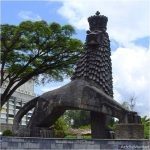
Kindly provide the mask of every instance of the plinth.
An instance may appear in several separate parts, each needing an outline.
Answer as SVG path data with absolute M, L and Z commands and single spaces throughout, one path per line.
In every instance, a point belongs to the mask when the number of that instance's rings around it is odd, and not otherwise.
M 115 138 L 118 139 L 144 139 L 144 126 L 140 124 L 131 123 L 129 124 L 118 124 L 116 125 L 115 134 Z

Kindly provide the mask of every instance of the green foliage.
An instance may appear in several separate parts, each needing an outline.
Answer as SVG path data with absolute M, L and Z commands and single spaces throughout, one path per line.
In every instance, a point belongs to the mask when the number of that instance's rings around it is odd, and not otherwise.
M 116 127 L 116 125 L 118 122 L 118 120 L 116 120 L 113 118 L 111 118 L 108 124 L 108 129 L 110 129 L 114 131 Z
M 9 130 L 5 130 L 2 135 L 5 136 L 13 136 L 13 135 L 12 131 L 8 129 Z
M 64 118 L 62 117 L 61 117 L 55 122 L 54 127 L 54 129 L 55 137 L 62 138 L 64 138 L 67 134 L 68 127 L 66 123 Z
M 149 139 L 150 139 L 150 118 L 147 118 L 147 116 L 145 116 L 141 118 L 141 121 L 144 126 L 144 138 Z
M 83 111 L 79 111 L 75 110 L 77 111 L 66 111 L 64 115 L 57 120 L 54 125 L 54 129 L 55 137 L 64 138 L 64 137 L 67 138 L 65 137 L 72 138 L 70 137 L 75 138 L 77 137 L 73 135 L 70 134 L 72 133 L 69 133 L 69 128 L 73 127 L 76 128 L 84 129 L 88 129 L 90 128 L 89 121 L 90 123 L 90 118 L 88 118 L 90 114 L 88 113 L 90 112 Z M 71 122 L 72 118 L 74 120 L 74 124 L 72 126 Z
M 89 123 L 88 125 L 84 125 L 79 127 L 79 129 L 91 129 L 91 125 Z
M 75 135 L 69 135 L 71 134 L 67 135 L 64 137 L 67 139 L 76 139 L 78 137 Z
M 1 105 L 3 105 L 9 98 L 17 88 L 32 78 L 36 79 L 36 83 L 43 83 L 48 82 L 54 80 L 63 80 L 63 78 L 71 75 L 73 71 L 74 65 L 78 59 L 83 49 L 83 45 L 81 41 L 77 39 L 71 37 L 75 32 L 73 27 L 69 25 L 62 26 L 57 23 L 53 23 L 49 24 L 44 21 L 38 21 L 34 22 L 30 21 L 25 21 L 17 25 L 9 25 L 7 24 L 1 25 L 1 86 L 6 81 L 10 82 L 6 88 L 6 89 L 2 95 L 2 100 Z M 40 80 L 38 78 L 41 73 Z
M 81 126 L 85 126 L 90 124 L 90 112 L 86 111 L 78 110 L 69 110 L 67 111 L 66 111 L 64 115 L 65 115 L 66 119 L 67 121 L 68 119 L 68 123 L 71 127 L 75 128 L 79 128 Z M 72 125 L 71 120 L 73 120 L 73 124 Z
M 67 139 L 77 139 L 77 135 L 68 135 L 64 137 Z M 84 135 L 80 137 L 83 139 L 91 139 L 92 138 L 91 135 Z
M 85 135 L 84 134 L 83 139 L 91 139 L 92 138 L 91 135 Z

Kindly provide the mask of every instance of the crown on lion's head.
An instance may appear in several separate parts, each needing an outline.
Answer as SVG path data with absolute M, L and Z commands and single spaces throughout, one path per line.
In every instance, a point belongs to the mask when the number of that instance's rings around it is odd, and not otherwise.
M 91 31 L 106 30 L 107 29 L 107 25 L 108 19 L 106 16 L 102 15 L 101 16 L 99 11 L 97 11 L 95 15 L 88 18 L 88 20 L 90 28 Z

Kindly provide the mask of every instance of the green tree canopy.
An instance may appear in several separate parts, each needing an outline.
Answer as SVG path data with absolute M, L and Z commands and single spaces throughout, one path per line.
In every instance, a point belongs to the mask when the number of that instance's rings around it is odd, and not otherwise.
M 26 82 L 31 79 L 37 79 L 42 73 L 42 77 L 41 81 L 44 83 L 45 79 L 52 80 L 62 80 L 64 76 L 68 76 L 72 74 L 74 64 L 78 59 L 82 51 L 83 45 L 81 41 L 71 37 L 75 32 L 74 28 L 70 25 L 66 25 L 62 26 L 57 23 L 53 23 L 49 24 L 44 21 L 30 22 L 32 21 L 26 21 L 16 25 L 10 25 L 6 24 L 1 26 L 1 37 L 0 35 L 1 41 L 1 86 L 7 82 L 7 86 L 4 92 L 1 96 L 1 106 L 3 106 L 5 102 L 7 102 L 10 97 L 15 91 L 19 87 Z

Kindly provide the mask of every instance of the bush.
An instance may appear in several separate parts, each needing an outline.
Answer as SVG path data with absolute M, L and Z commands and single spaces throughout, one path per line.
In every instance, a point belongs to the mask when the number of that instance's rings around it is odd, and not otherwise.
M 55 137 L 60 138 L 64 138 L 66 135 L 65 131 L 61 130 L 55 130 L 54 129 Z
M 144 126 L 144 138 L 146 139 L 150 139 L 150 118 L 149 118 L 146 116 L 145 116 L 141 118 L 141 121 Z
M 12 131 L 8 129 L 9 130 L 5 130 L 2 135 L 5 136 L 13 136 L 13 135 Z
M 69 110 L 67 111 L 66 111 L 64 115 L 68 121 L 69 125 L 73 128 L 80 128 L 80 126 L 84 126 L 89 125 L 91 121 L 90 117 L 90 113 L 89 111 L 79 110 Z M 73 121 L 71 124 L 71 120 Z
M 55 122 L 54 127 L 54 131 L 55 137 L 62 138 L 64 138 L 67 134 L 68 127 L 63 117 L 61 117 Z
M 90 124 L 88 125 L 84 125 L 79 127 L 79 129 L 91 129 L 91 125 Z

